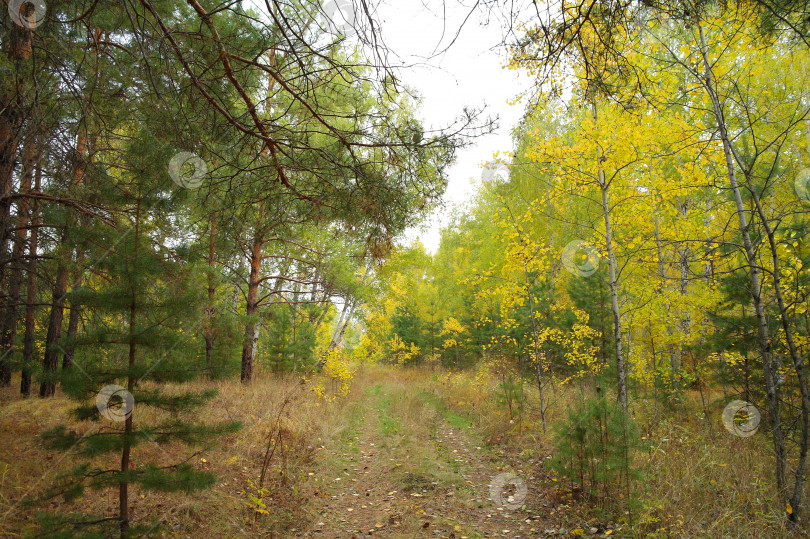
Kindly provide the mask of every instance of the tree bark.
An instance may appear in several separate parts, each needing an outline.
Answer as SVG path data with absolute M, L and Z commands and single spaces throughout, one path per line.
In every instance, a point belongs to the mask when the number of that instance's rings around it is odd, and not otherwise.
M 350 320 L 357 303 L 356 298 L 349 298 L 347 297 L 339 318 L 328 349 L 330 351 L 336 348 L 342 341 L 346 330 L 348 326 L 348 321 Z M 372 262 L 369 262 L 365 269 L 363 277 L 361 281 L 361 286 L 364 286 L 367 280 L 371 267 Z
M 15 341 L 23 274 L 25 264 L 24 259 L 27 245 L 28 229 L 30 218 L 30 206 L 29 199 L 23 195 L 17 206 L 17 232 L 14 239 L 13 252 L 8 269 L 7 288 L 2 309 L 0 309 L 0 386 L 10 386 L 11 380 L 11 370 L 10 361 L 13 354 Z M 24 148 L 23 172 L 21 178 L 20 193 L 24 195 L 30 192 L 35 166 L 35 158 L 37 151 L 37 143 L 31 136 Z
M 31 389 L 31 372 L 30 367 L 34 362 L 34 344 L 37 280 L 36 272 L 37 268 L 38 231 L 39 219 L 39 200 L 33 200 L 31 223 L 32 225 L 28 248 L 27 282 L 25 326 L 25 332 L 23 346 L 23 356 L 20 391 L 23 396 L 29 396 Z M 40 191 L 42 168 L 41 162 L 38 161 L 36 167 L 35 184 L 34 189 Z
M 0 83 L 0 284 L 4 283 L 8 253 L 7 244 L 10 238 L 11 197 L 13 186 L 13 176 L 24 118 L 23 104 L 20 100 L 21 92 L 12 78 L 8 77 Z M 28 59 L 30 55 L 30 37 L 28 33 L 12 25 L 6 45 L 5 52 L 11 62 Z
M 215 306 L 216 281 L 214 276 L 215 266 L 215 244 L 217 220 L 217 216 L 215 212 L 211 217 L 209 234 L 208 273 L 207 279 L 208 283 L 208 303 L 206 307 L 205 318 L 204 336 L 206 351 L 206 367 L 210 369 L 212 364 L 215 338 L 214 321 L 216 308 Z
M 543 371 L 543 364 L 542 364 L 537 324 L 535 316 L 534 302 L 529 285 L 529 277 L 528 272 L 524 266 L 524 271 L 526 279 L 527 289 L 527 295 L 530 309 L 530 313 L 535 361 L 536 378 L 539 394 L 541 419 L 544 433 L 546 432 L 546 411 L 544 394 Z
M 81 313 L 79 306 L 71 302 L 70 309 L 70 313 L 68 323 L 67 336 L 68 342 L 65 347 L 62 362 L 62 370 L 69 369 L 73 366 L 73 361 L 75 349 L 73 342 L 77 334 Z
M 660 233 L 659 219 L 657 215 L 655 217 L 655 236 L 658 261 L 658 270 L 662 293 L 666 291 L 667 287 L 666 266 L 665 268 L 663 249 Z M 667 353 L 669 357 L 670 371 L 674 381 L 680 370 L 680 351 L 675 349 L 675 345 L 667 344 Z M 667 322 L 667 334 L 671 337 L 674 333 L 671 325 Z M 666 305 L 668 311 L 669 305 Z
M 621 312 L 618 297 L 617 263 L 614 251 L 612 229 L 608 191 L 608 185 L 601 165 L 598 169 L 598 180 L 601 193 L 601 202 L 603 217 L 605 225 L 605 244 L 608 256 L 609 272 L 609 287 L 611 298 L 611 306 L 614 324 L 614 342 L 616 349 L 618 399 L 626 418 L 628 414 L 628 401 L 627 380 L 624 353 L 622 347 L 622 330 Z M 592 107 L 594 121 L 598 120 L 595 102 Z
M 51 312 L 49 318 L 49 322 L 46 339 L 46 348 L 43 363 L 45 377 L 40 386 L 40 397 L 49 397 L 55 394 L 55 383 L 51 377 L 58 367 L 59 357 L 61 349 L 59 345 L 61 339 L 64 309 L 64 304 L 69 276 L 66 264 L 60 264 L 57 273 L 56 281 L 52 293 Z
M 779 258 L 774 230 L 769 221 L 756 191 L 753 187 L 750 177 L 746 176 L 746 182 L 753 199 L 768 241 L 773 267 L 773 280 L 774 290 L 780 314 L 780 319 L 794 368 L 797 375 L 801 401 L 801 426 L 799 446 L 799 455 L 796 469 L 793 490 L 790 500 L 792 511 L 788 514 L 792 523 L 797 521 L 802 508 L 803 488 L 807 466 L 808 448 L 810 441 L 810 395 L 804 358 L 796 346 L 790 321 L 782 290 Z
M 70 273 L 67 262 L 59 256 L 57 267 L 57 274 L 53 294 L 46 344 L 46 350 L 43 362 L 45 377 L 40 388 L 40 397 L 53 396 L 55 389 L 55 383 L 49 379 L 48 372 L 52 373 L 57 370 L 60 350 L 60 344 L 64 314 L 64 305 L 67 292 Z M 72 175 L 72 185 L 81 185 L 84 177 L 87 146 L 87 131 L 80 127 L 78 136 Z M 69 235 L 66 224 L 60 243 L 64 246 L 68 243 Z
M 701 54 L 704 68 L 704 78 L 701 80 L 712 102 L 715 119 L 720 133 L 730 184 L 734 199 L 750 275 L 751 295 L 757 321 L 758 346 L 762 357 L 763 372 L 766 389 L 766 396 L 776 461 L 776 482 L 780 497 L 784 497 L 784 491 L 786 480 L 786 459 L 783 430 L 778 398 L 777 370 L 773 361 L 769 331 L 762 296 L 760 273 L 757 257 L 749 231 L 749 227 L 741 192 L 737 179 L 731 144 L 724 116 L 714 84 L 714 75 L 708 57 L 705 33 L 702 25 L 698 24 Z
M 136 380 L 133 373 L 136 360 L 136 348 L 135 339 L 137 324 L 138 305 L 137 300 L 138 288 L 137 275 L 133 274 L 132 282 L 129 324 L 129 355 L 128 360 L 129 372 L 127 382 L 127 391 L 133 395 Z M 124 479 L 119 486 L 119 513 L 120 535 L 121 539 L 127 539 L 129 528 L 128 493 L 128 482 Z M 130 465 L 131 445 L 133 426 L 133 417 L 130 413 L 126 418 L 121 458 L 121 472 L 123 476 L 128 472 Z M 133 260 L 137 260 L 139 253 L 139 240 L 141 209 L 141 201 L 139 197 L 136 207 L 134 234 Z
M 622 347 L 622 328 L 621 313 L 618 298 L 617 264 L 613 247 L 612 231 L 609 210 L 608 188 L 605 184 L 604 171 L 600 168 L 599 173 L 603 212 L 606 229 L 605 239 L 609 266 L 609 284 L 611 299 L 611 305 L 614 323 L 614 339 L 616 348 L 618 399 L 626 416 L 628 412 L 628 397 L 624 355 Z
M 247 304 L 245 313 L 248 319 L 245 328 L 244 341 L 241 362 L 241 380 L 244 385 L 252 381 L 253 368 L 257 339 L 256 330 L 258 325 L 254 318 L 257 312 L 259 279 L 260 269 L 262 259 L 263 239 L 259 228 L 256 229 L 252 248 L 250 265 L 251 269 L 248 284 Z
M 684 244 L 678 249 L 680 268 L 680 284 L 679 291 L 685 305 L 689 304 L 687 298 L 689 294 L 689 263 L 690 249 L 688 244 Z M 688 311 L 683 314 L 681 321 L 681 333 L 684 339 L 691 333 L 691 319 Z M 677 361 L 679 369 L 683 361 L 684 347 L 680 345 L 677 349 Z M 688 212 L 687 202 L 685 202 L 682 208 L 681 215 L 685 218 Z

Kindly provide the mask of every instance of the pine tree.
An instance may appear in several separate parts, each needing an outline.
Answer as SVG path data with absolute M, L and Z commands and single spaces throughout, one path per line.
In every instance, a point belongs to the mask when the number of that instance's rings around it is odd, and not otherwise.
M 597 500 L 606 501 L 621 494 L 629 501 L 632 496 L 632 482 L 640 479 L 640 473 L 633 463 L 633 454 L 639 447 L 640 440 L 637 427 L 631 418 L 624 415 L 621 406 L 610 401 L 598 386 L 593 397 L 584 399 L 568 412 L 568 418 L 554 425 L 554 440 L 555 454 L 550 463 L 551 468 L 568 480 L 573 492 L 581 491 Z
M 60 495 L 69 500 L 80 496 L 85 489 L 119 488 L 119 512 L 116 518 L 53 515 L 43 520 L 44 531 L 55 536 L 83 533 L 94 527 L 105 537 L 116 530 L 123 539 L 144 529 L 129 522 L 129 485 L 148 490 L 189 492 L 212 485 L 215 479 L 210 473 L 197 471 L 187 461 L 166 466 L 161 463 L 133 463 L 133 453 L 144 443 L 165 444 L 175 442 L 196 446 L 208 445 L 216 437 L 237 430 L 238 423 L 212 425 L 193 422 L 192 414 L 215 396 L 215 390 L 185 391 L 179 384 L 202 372 L 198 359 L 188 354 L 186 344 L 198 334 L 203 318 L 204 291 L 189 280 L 194 275 L 173 250 L 159 240 L 170 236 L 171 217 L 184 192 L 168 179 L 167 165 L 172 154 L 145 129 L 126 142 L 122 152 L 123 168 L 108 195 L 110 204 L 115 201 L 124 212 L 116 227 L 100 229 L 96 234 L 94 275 L 83 288 L 71 292 L 70 302 L 91 314 L 86 330 L 77 336 L 74 366 L 59 376 L 65 394 L 82 403 L 74 412 L 79 420 L 103 421 L 103 426 L 80 435 L 61 426 L 41 434 L 46 447 L 61 451 L 71 450 L 86 460 L 64 475 L 44 494 L 45 498 Z M 120 468 L 103 467 L 104 454 L 120 454 Z M 147 407 L 159 410 L 153 424 L 139 421 Z

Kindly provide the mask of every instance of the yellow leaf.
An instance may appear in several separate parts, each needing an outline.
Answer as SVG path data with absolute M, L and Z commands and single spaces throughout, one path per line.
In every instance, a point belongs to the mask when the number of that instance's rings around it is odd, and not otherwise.
M 790 503 L 787 503 L 786 508 L 786 512 L 789 514 L 793 514 L 793 509 Z

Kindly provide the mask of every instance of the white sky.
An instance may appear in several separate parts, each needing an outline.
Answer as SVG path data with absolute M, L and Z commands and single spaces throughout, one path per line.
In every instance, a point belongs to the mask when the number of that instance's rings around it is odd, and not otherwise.
M 447 208 L 439 211 L 422 227 L 408 231 L 406 241 L 419 237 L 429 251 L 434 252 L 438 248 L 440 227 L 447 222 L 451 208 L 470 199 L 481 176 L 482 166 L 497 152 L 508 152 L 512 150 L 511 130 L 519 123 L 524 104 L 510 105 L 506 103 L 530 85 L 528 77 L 502 68 L 506 61 L 506 52 L 497 46 L 502 40 L 501 29 L 497 21 L 482 27 L 483 13 L 477 12 L 464 25 L 459 36 L 446 53 L 434 58 L 429 58 L 435 49 L 444 50 L 451 41 L 467 14 L 454 0 L 423 0 L 392 0 L 393 4 L 383 3 L 377 15 L 384 38 L 391 49 L 405 64 L 422 64 L 400 71 L 400 77 L 403 83 L 417 90 L 424 98 L 421 115 L 426 128 L 446 126 L 460 115 L 464 106 L 473 107 L 487 106 L 487 115 L 500 118 L 496 132 L 476 140 L 475 145 L 459 152 L 456 164 L 450 169 L 448 190 L 444 198 Z M 443 2 L 447 10 L 445 23 L 443 19 Z
M 522 116 L 523 104 L 510 105 L 506 103 L 531 85 L 532 81 L 526 76 L 502 68 L 507 58 L 506 51 L 498 46 L 502 41 L 501 22 L 493 18 L 487 25 L 482 8 L 477 9 L 466 22 L 470 9 L 459 5 L 466 0 L 381 0 L 370 5 L 378 7 L 374 17 L 380 26 L 385 43 L 392 52 L 390 64 L 415 66 L 399 70 L 400 82 L 417 91 L 424 98 L 420 115 L 426 129 L 446 127 L 461 115 L 464 107 L 477 108 L 486 105 L 484 116 L 499 118 L 497 131 L 490 135 L 478 138 L 473 146 L 458 152 L 456 163 L 448 173 L 449 184 L 444 199 L 446 209 L 437 211 L 420 227 L 409 230 L 405 238 L 406 243 L 419 238 L 432 253 L 438 248 L 441 226 L 447 222 L 452 208 L 469 201 L 481 177 L 483 165 L 492 160 L 497 152 L 503 154 L 512 151 L 511 132 Z M 341 7 L 356 4 L 359 0 L 324 0 L 324 9 L 339 25 L 348 20 Z M 263 0 L 245 0 L 246 4 L 263 13 L 265 9 Z M 435 52 L 449 49 L 441 55 L 434 56 Z

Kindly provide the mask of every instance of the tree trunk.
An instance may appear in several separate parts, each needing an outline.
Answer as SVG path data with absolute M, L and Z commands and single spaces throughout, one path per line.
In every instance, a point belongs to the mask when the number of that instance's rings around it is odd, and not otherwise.
M 684 244 L 679 250 L 680 274 L 680 285 L 679 289 L 684 305 L 688 305 L 689 285 L 689 257 L 690 253 L 689 244 Z M 691 331 L 691 320 L 688 311 L 683 316 L 681 323 L 681 333 L 684 341 Z M 677 350 L 678 357 L 677 360 L 679 369 L 683 361 L 683 355 L 684 351 L 683 346 L 679 346 Z M 683 216 L 685 217 L 688 210 L 684 208 Z
M 68 343 L 66 344 L 62 362 L 62 370 L 72 368 L 75 349 L 73 342 L 77 334 L 81 313 L 79 306 L 71 302 L 69 319 L 68 324 L 67 337 Z
M 232 305 L 234 313 L 238 312 L 238 307 L 240 291 L 239 283 L 234 283 L 233 289 L 232 300 Z
M 664 259 L 663 248 L 660 235 L 659 219 L 657 215 L 655 217 L 655 235 L 658 263 L 658 270 L 662 293 L 666 292 L 667 286 L 666 269 Z M 669 356 L 670 371 L 674 381 L 677 376 L 680 369 L 680 351 L 675 348 L 672 344 L 667 344 L 667 352 Z M 671 337 L 674 332 L 669 322 L 667 325 L 667 334 Z M 669 305 L 666 305 L 667 310 L 669 310 Z
M 783 498 L 786 479 L 786 459 L 783 430 L 779 406 L 777 377 L 779 372 L 775 367 L 771 351 L 770 337 L 767 319 L 761 294 L 760 270 L 750 233 L 741 192 L 737 180 L 731 145 L 723 113 L 714 84 L 714 75 L 707 54 L 707 49 L 704 28 L 698 23 L 701 53 L 704 67 L 704 79 L 701 80 L 712 102 L 714 114 L 721 137 L 730 184 L 734 199 L 750 275 L 752 300 L 757 320 L 758 345 L 762 359 L 763 370 L 776 464 L 776 479 L 778 491 Z
M 0 386 L 10 386 L 11 380 L 11 370 L 10 361 L 13 354 L 15 341 L 23 274 L 25 264 L 24 259 L 27 245 L 28 229 L 30 218 L 30 207 L 29 200 L 26 196 L 30 191 L 36 163 L 35 158 L 37 151 L 36 142 L 33 137 L 28 140 L 24 150 L 23 173 L 21 179 L 20 192 L 23 196 L 18 204 L 17 219 L 13 252 L 8 269 L 7 290 L 4 300 L 4 305 L 0 312 Z
M 624 356 L 622 346 L 622 327 L 621 314 L 618 297 L 617 264 L 612 242 L 612 234 L 607 187 L 605 183 L 604 173 L 600 168 L 599 173 L 603 213 L 606 229 L 605 239 L 609 266 L 609 286 L 611 298 L 611 306 L 614 324 L 614 339 L 616 348 L 618 399 L 626 416 L 628 412 L 628 404 L 627 385 Z
M 608 256 L 609 274 L 609 288 L 611 299 L 611 307 L 614 325 L 614 342 L 616 349 L 617 383 L 617 396 L 626 419 L 628 415 L 628 401 L 627 380 L 624 355 L 622 345 L 622 330 L 621 312 L 618 295 L 617 263 L 613 246 L 612 226 L 610 216 L 610 208 L 608 192 L 609 187 L 606 180 L 604 171 L 600 165 L 598 171 L 598 183 L 601 194 L 601 202 L 603 217 L 605 225 L 605 245 Z M 591 103 L 593 120 L 597 122 L 597 109 L 595 103 Z
M 52 377 L 57 369 L 61 349 L 59 345 L 61 338 L 64 309 L 64 303 L 67 290 L 68 278 L 68 270 L 64 264 L 59 264 L 56 281 L 53 289 L 50 315 L 47 333 L 45 354 L 43 359 L 44 377 L 40 387 L 40 397 L 49 397 L 55 394 L 55 383 Z
M 137 298 L 138 290 L 137 275 L 133 275 L 132 282 L 129 324 L 129 355 L 128 359 L 129 373 L 127 381 L 127 391 L 132 395 L 135 388 L 134 366 L 136 361 L 136 347 L 135 340 L 138 309 Z M 129 528 L 128 493 L 128 481 L 122 480 L 119 486 L 119 512 L 120 534 L 121 539 L 127 539 Z M 130 413 L 126 418 L 121 458 L 121 472 L 123 476 L 128 473 L 130 466 L 131 445 L 133 426 L 133 417 Z M 134 234 L 133 260 L 137 260 L 139 253 L 139 241 L 141 202 L 139 197 L 136 207 Z
M 10 77 L 6 77 L 0 84 L 0 298 L 5 306 L 11 304 L 10 297 L 1 297 L 6 287 L 6 276 L 9 254 L 7 245 L 10 238 L 11 198 L 15 164 L 26 113 L 22 97 L 28 94 Z M 12 24 L 10 30 L 4 34 L 3 49 L 10 62 L 28 61 L 31 57 L 33 32 L 16 26 Z M 0 347 L 0 385 L 7 385 L 10 380 L 10 369 L 3 356 L 8 352 Z M 20 12 L 21 16 L 34 17 L 34 7 L 24 3 L 20 7 L 28 12 Z M 14 307 L 16 315 L 16 301 Z
M 251 269 L 248 284 L 247 303 L 245 312 L 248 319 L 246 323 L 241 363 L 241 380 L 245 385 L 251 381 L 253 372 L 253 364 L 257 341 L 256 329 L 258 325 L 254 318 L 257 311 L 259 279 L 260 269 L 262 257 L 263 239 L 257 227 L 252 248 L 250 265 Z
M 618 398 L 626 418 L 628 414 L 628 407 L 627 382 L 624 353 L 622 347 L 622 330 L 621 312 L 618 297 L 617 263 L 613 247 L 612 226 L 610 216 L 610 209 L 608 193 L 608 185 L 601 165 L 598 170 L 598 180 L 601 193 L 601 201 L 605 230 L 605 243 L 608 256 L 609 272 L 609 287 L 611 299 L 611 306 L 614 324 L 614 343 L 616 347 Z M 592 107 L 594 121 L 598 120 L 595 102 Z
M 536 378 L 538 386 L 541 418 L 544 434 L 546 431 L 546 413 L 544 393 L 543 372 L 543 366 L 541 358 L 537 325 L 535 315 L 533 297 L 530 290 L 528 280 L 528 272 L 524 266 L 524 270 L 527 282 L 527 293 L 530 310 L 530 317 L 532 328 L 533 345 L 534 349 L 536 374 Z
M 39 201 L 33 200 L 31 223 L 31 231 L 28 249 L 27 284 L 25 326 L 25 332 L 23 346 L 23 358 L 20 391 L 26 397 L 30 395 L 31 387 L 31 374 L 30 367 L 34 362 L 34 341 L 35 325 L 37 278 L 36 272 L 37 268 L 38 231 L 39 219 Z M 40 191 L 42 168 L 40 160 L 36 164 L 35 190 Z
M 3 313 L 0 317 L 0 374 L 0 386 L 6 386 L 10 384 L 11 370 L 9 363 L 10 357 L 10 351 L 5 344 L 6 337 L 5 320 L 12 306 L 11 297 L 13 285 L 12 281 L 7 284 L 7 274 L 9 270 L 9 262 L 14 262 L 13 257 L 9 257 L 8 243 L 9 237 L 11 200 L 14 164 L 18 145 L 17 132 L 19 126 L 14 119 L 8 117 L 12 105 L 4 100 L 0 104 L 0 298 L 3 304 Z M 12 274 L 17 268 L 11 268 Z M 16 302 L 13 309 L 16 314 Z
M 789 514 L 790 522 L 797 522 L 800 513 L 803 495 L 803 487 L 807 465 L 808 449 L 810 433 L 810 397 L 805 362 L 803 357 L 797 350 L 789 317 L 782 290 L 779 258 L 775 236 L 775 232 L 766 215 L 757 192 L 753 187 L 750 177 L 746 176 L 746 180 L 768 241 L 773 267 L 773 285 L 779 311 L 781 324 L 785 335 L 785 339 L 798 380 L 801 399 L 801 426 L 799 446 L 799 454 L 795 476 L 793 492 L 790 498 L 790 503 L 792 510 Z
M 215 245 L 217 218 L 215 213 L 211 215 L 209 235 L 208 276 L 208 303 L 206 307 L 204 333 L 206 352 L 206 367 L 210 369 L 212 364 L 215 338 L 214 322 L 215 314 L 215 304 L 216 282 L 214 274 L 215 268 Z
M 57 266 L 57 273 L 50 313 L 45 355 L 43 362 L 45 377 L 40 388 L 40 397 L 52 396 L 55 391 L 55 384 L 48 374 L 57 371 L 64 313 L 64 303 L 68 288 L 69 272 L 67 263 L 60 257 Z M 72 185 L 80 185 L 83 181 L 85 169 L 85 160 L 87 149 L 87 132 L 80 127 L 78 136 L 72 175 Z M 69 238 L 68 231 L 64 229 L 60 244 L 65 249 Z
M 330 351 L 336 348 L 342 341 L 350 319 L 356 306 L 356 299 L 347 297 L 337 324 L 328 348 Z M 364 286 L 367 280 L 371 267 L 372 262 L 369 262 L 365 269 L 363 277 L 361 281 L 361 286 Z
M 11 197 L 13 186 L 13 176 L 24 118 L 23 104 L 20 97 L 24 94 L 11 77 L 6 77 L 0 84 L 0 284 L 4 283 L 8 253 L 7 244 L 10 238 Z M 11 31 L 6 34 L 9 38 L 4 48 L 9 61 L 29 60 L 31 53 L 31 37 L 28 31 L 12 25 Z

